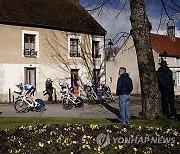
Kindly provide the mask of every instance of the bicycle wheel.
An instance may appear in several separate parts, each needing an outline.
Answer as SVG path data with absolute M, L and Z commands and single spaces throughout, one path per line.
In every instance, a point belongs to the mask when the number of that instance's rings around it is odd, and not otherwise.
M 63 109 L 68 110 L 73 108 L 73 103 L 69 100 L 66 98 L 64 98 L 63 101 Z
M 45 105 L 44 101 L 40 99 L 38 99 L 34 100 L 38 103 L 36 107 L 34 108 L 38 111 L 43 111 L 45 109 Z
M 21 113 L 26 111 L 27 109 L 27 105 L 24 101 L 23 103 L 23 100 L 18 100 L 14 102 L 14 107 L 17 113 Z

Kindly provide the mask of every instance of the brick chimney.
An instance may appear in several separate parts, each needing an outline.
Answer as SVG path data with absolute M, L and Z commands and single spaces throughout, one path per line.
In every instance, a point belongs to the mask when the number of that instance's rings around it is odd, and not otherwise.
M 167 29 L 167 34 L 174 42 L 175 40 L 175 26 L 168 26 Z

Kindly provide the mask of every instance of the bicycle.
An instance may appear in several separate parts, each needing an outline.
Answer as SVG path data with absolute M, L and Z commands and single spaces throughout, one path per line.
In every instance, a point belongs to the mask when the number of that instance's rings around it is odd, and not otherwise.
M 97 102 L 101 102 L 102 100 L 99 94 L 96 94 L 95 89 L 94 91 L 93 85 L 88 83 L 89 84 L 85 84 L 84 86 L 84 90 L 88 99 L 89 100 L 95 103 Z
M 19 92 L 13 92 L 19 94 L 17 98 L 15 98 L 16 100 L 14 103 L 14 107 L 17 113 L 21 113 L 35 110 L 36 111 L 41 111 L 45 110 L 45 104 L 43 100 L 39 99 L 35 99 L 35 101 L 33 101 L 27 100 L 26 96 L 24 95 L 20 95 Z
M 63 109 L 68 110 L 73 108 L 74 107 L 83 107 L 84 105 L 83 99 L 80 97 L 71 96 L 73 95 L 65 84 L 60 83 L 59 86 L 60 84 L 61 88 L 60 93 L 62 93 L 62 98 L 61 96 L 63 107 Z
M 102 96 L 104 96 L 105 100 L 109 101 L 113 101 L 111 102 L 115 101 L 115 99 L 112 94 L 111 91 L 110 87 L 108 85 L 104 84 L 101 85 L 102 89 L 102 93 L 103 92 Z

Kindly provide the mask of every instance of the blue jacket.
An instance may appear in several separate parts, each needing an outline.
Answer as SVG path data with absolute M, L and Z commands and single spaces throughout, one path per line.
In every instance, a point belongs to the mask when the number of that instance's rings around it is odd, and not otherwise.
M 133 89 L 133 86 L 132 81 L 128 74 L 126 73 L 125 73 L 121 74 L 121 75 L 118 79 L 117 83 L 116 94 L 116 95 L 120 96 L 118 95 L 126 95 L 131 93 Z

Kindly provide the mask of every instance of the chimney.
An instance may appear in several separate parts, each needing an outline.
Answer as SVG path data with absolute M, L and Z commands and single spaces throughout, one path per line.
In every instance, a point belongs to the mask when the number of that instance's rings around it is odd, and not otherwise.
M 167 34 L 174 42 L 175 40 L 175 26 L 168 26 L 167 29 Z

